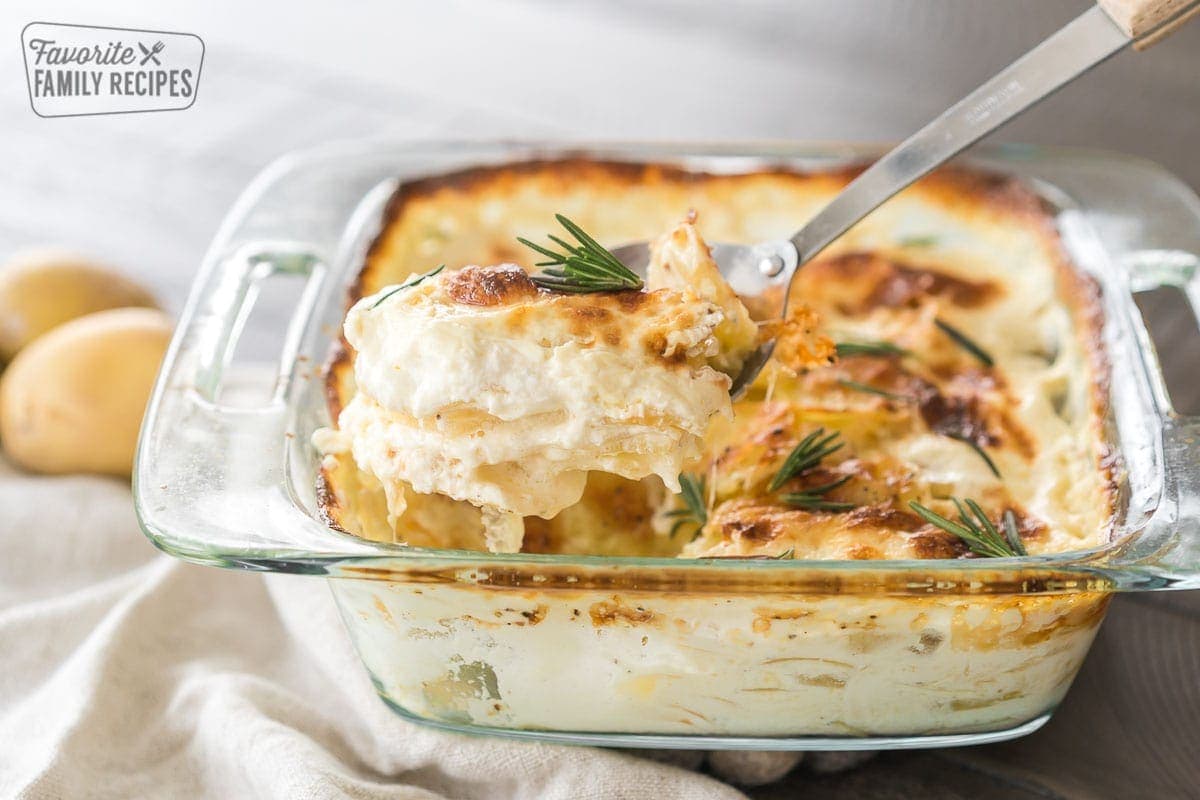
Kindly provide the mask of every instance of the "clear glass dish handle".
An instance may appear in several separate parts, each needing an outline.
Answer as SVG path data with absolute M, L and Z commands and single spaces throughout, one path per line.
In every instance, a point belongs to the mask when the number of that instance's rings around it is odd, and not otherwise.
M 240 247 L 228 258 L 223 267 L 212 272 L 218 284 L 205 294 L 211 299 L 206 315 L 189 320 L 194 326 L 208 321 L 214 324 L 211 330 L 186 331 L 185 339 L 194 335 L 199 360 L 194 386 L 209 401 L 216 403 L 229 365 L 249 314 L 265 281 L 272 276 L 281 274 L 296 275 L 307 278 L 306 289 L 292 316 L 277 363 L 279 367 L 274 391 L 267 406 L 276 407 L 283 400 L 288 388 L 288 380 L 304 327 L 313 310 L 325 269 L 323 260 L 311 245 L 295 242 L 255 242 Z
M 369 552 L 373 548 L 330 536 L 327 528 L 301 510 L 289 494 L 285 478 L 289 401 L 296 373 L 296 353 L 311 316 L 326 289 L 327 262 L 310 244 L 273 241 L 244 244 L 226 257 L 211 258 L 186 307 L 147 412 L 135 468 L 135 497 L 140 522 L 148 536 L 162 549 L 187 559 L 224 566 L 253 566 L 248 562 L 231 563 L 228 553 L 242 551 L 281 556 L 304 551 L 343 554 Z M 284 336 L 274 375 L 262 370 L 240 375 L 229 365 L 259 291 L 270 291 L 266 278 L 280 274 L 304 276 L 307 282 Z
M 1159 506 L 1148 522 L 1145 534 L 1136 538 L 1124 558 L 1133 558 L 1133 566 L 1143 564 L 1163 579 L 1170 588 L 1200 588 L 1200 416 L 1181 415 L 1175 411 L 1160 373 L 1155 376 L 1157 403 L 1161 417 L 1164 478 Z M 1163 287 L 1177 289 L 1185 296 L 1196 320 L 1200 325 L 1200 256 L 1180 250 L 1142 250 L 1129 253 L 1124 260 L 1134 293 Z

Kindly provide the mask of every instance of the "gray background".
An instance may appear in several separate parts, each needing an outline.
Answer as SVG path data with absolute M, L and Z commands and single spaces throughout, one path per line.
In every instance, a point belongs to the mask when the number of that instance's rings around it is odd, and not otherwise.
M 755 138 L 886 141 L 901 138 L 1087 6 L 1075 0 L 824 0 L 808 2 L 699 3 L 578 0 L 399 4 L 380 0 L 318 4 L 215 2 L 10 3 L 0 9 L 0 256 L 27 245 L 66 245 L 113 262 L 149 281 L 176 310 L 223 213 L 256 170 L 283 151 L 336 138 L 388 134 L 401 138 L 544 137 L 613 138 Z M 1200 782 L 1200 603 L 1185 595 L 1121 597 L 1065 707 L 1045 730 L 1017 743 L 964 750 L 887 754 L 851 776 L 819 778 L 800 772 L 762 797 L 1054 797 L 1189 796 Z M 20 28 L 32 20 L 184 31 L 201 35 L 208 48 L 194 108 L 176 113 L 45 120 L 30 111 L 19 45 Z M 1151 158 L 1200 187 L 1200 28 L 1200 21 L 1145 54 L 1121 54 L 1002 132 L 999 139 L 1118 149 Z M 1174 357 L 1187 368 L 1199 354 L 1186 349 Z M 1184 391 L 1196 388 L 1189 369 Z

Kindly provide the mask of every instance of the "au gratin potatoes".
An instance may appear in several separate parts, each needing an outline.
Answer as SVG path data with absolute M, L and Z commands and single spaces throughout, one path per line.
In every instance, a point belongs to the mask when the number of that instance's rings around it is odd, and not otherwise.
M 422 546 L 574 554 L 841 559 L 951 558 L 1076 550 L 1105 543 L 1115 502 L 1115 466 L 1103 434 L 1106 372 L 1097 287 L 1068 261 L 1043 201 L 1011 178 L 945 169 L 904 192 L 803 268 L 792 289 L 789 320 L 777 320 L 781 296 L 737 297 L 710 261 L 705 241 L 753 242 L 788 235 L 853 177 L 850 171 L 804 174 L 780 170 L 714 176 L 665 166 L 562 160 L 482 168 L 402 185 L 395 195 L 354 290 L 341 348 L 328 368 L 328 396 L 334 427 L 316 438 L 324 454 L 318 495 L 328 523 L 362 537 Z M 560 213 L 604 245 L 655 239 L 645 286 L 601 292 L 564 292 L 537 282 L 539 255 L 516 240 L 545 241 Z M 759 337 L 776 338 L 778 353 L 748 393 L 731 405 L 728 384 Z M 991 532 L 1004 547 L 993 553 L 972 537 Z

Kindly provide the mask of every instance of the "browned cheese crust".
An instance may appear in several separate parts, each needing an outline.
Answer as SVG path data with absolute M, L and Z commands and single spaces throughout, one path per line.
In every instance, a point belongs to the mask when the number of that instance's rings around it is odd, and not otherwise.
M 1071 263 L 1058 237 L 1053 209 L 1016 179 L 961 169 L 944 169 L 921 181 L 800 271 L 790 306 L 805 315 L 789 322 L 805 332 L 817 323 L 837 341 L 894 341 L 905 353 L 852 354 L 832 359 L 799 353 L 796 369 L 771 368 L 735 408 L 735 421 L 714 423 L 709 450 L 693 471 L 707 478 L 709 521 L 702 532 L 664 535 L 662 484 L 593 474 L 582 502 L 551 520 L 528 520 L 525 550 L 535 552 L 743 557 L 791 551 L 797 557 L 858 559 L 953 558 L 968 552 L 959 540 L 913 515 L 906 502 L 916 499 L 949 515 L 949 498 L 969 486 L 988 511 L 1013 510 L 1028 549 L 1045 553 L 1103 544 L 1117 500 L 1118 463 L 1106 437 L 1108 383 L 1099 286 Z M 542 238 L 557 212 L 565 213 L 605 245 L 652 239 L 693 209 L 707 241 L 757 241 L 788 235 L 854 177 L 856 169 L 804 174 L 780 168 L 720 176 L 655 164 L 628 164 L 572 158 L 477 168 L 404 183 L 387 204 L 382 225 L 348 298 L 349 303 L 438 264 L 516 264 L 531 273 L 538 258 L 515 242 L 517 237 Z M 326 458 L 318 496 L 328 523 L 354 534 L 424 545 L 484 549 L 477 509 L 442 498 L 408 498 L 412 519 L 394 530 L 383 518 L 381 489 L 340 456 Z M 447 288 L 457 303 L 481 306 L 521 302 L 540 294 L 521 268 L 472 268 L 454 274 Z M 919 450 L 947 439 L 992 453 L 1004 480 L 971 476 L 947 485 L 920 468 Z M 575 303 L 580 330 L 614 345 L 625 334 L 606 306 L 655 302 L 653 293 L 627 292 L 585 299 L 556 295 L 552 302 Z M 768 490 L 770 479 L 798 441 L 818 427 L 840 432 L 843 449 L 777 491 Z M 330 358 L 327 375 L 327 404 L 334 420 L 354 392 L 352 358 L 343 340 Z M 826 499 L 855 506 L 839 513 L 790 507 L 780 496 L 847 477 Z M 999 345 L 997 363 L 989 367 L 936 327 L 937 319 Z M 1088 487 L 1063 487 L 1063 497 L 1046 495 L 1046 479 L 1069 468 L 1087 477 Z M 783 298 L 770 295 L 743 299 L 755 319 L 768 320 Z M 1050 329 L 1059 311 L 1066 337 L 1026 335 L 1030 326 Z M 1051 426 L 1030 415 L 1053 394 L 1044 406 L 1061 418 Z M 787 325 L 779 326 L 781 367 L 787 367 Z M 1013 325 L 1011 351 L 1005 325 Z

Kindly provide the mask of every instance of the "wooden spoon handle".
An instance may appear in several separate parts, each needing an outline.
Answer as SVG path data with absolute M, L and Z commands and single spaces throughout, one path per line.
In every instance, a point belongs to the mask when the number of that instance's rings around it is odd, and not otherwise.
M 1142 50 L 1158 42 L 1200 13 L 1200 3 L 1195 0 L 1098 0 L 1098 3 L 1126 34 L 1135 40 L 1135 48 Z M 1162 25 L 1169 20 L 1173 20 L 1168 25 Z

